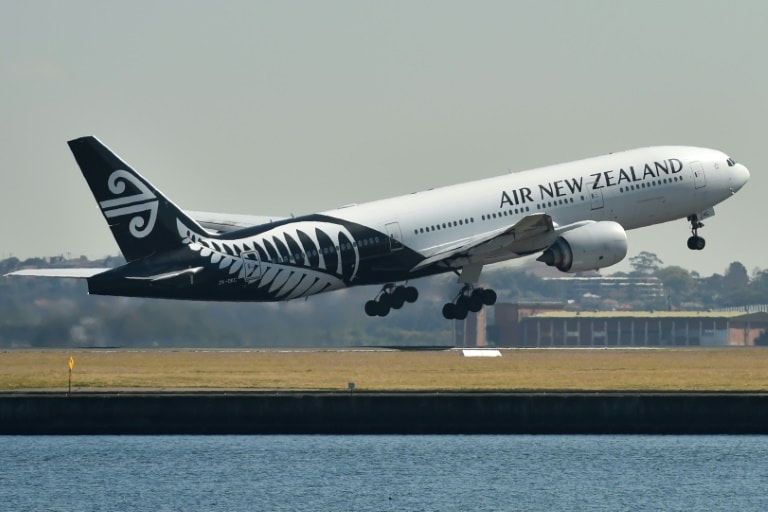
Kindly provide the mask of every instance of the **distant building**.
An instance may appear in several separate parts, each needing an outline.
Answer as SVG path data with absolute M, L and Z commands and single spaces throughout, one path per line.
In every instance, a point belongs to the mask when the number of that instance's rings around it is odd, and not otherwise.
M 669 311 L 626 311 L 568 312 L 554 305 L 538 304 L 498 304 L 495 311 L 494 340 L 498 346 L 521 347 L 600 347 L 729 346 L 751 346 L 755 344 L 755 339 L 768 328 L 768 313 Z
M 489 336 L 494 343 L 498 346 L 510 347 L 525 346 L 520 327 L 520 323 L 526 318 L 543 313 L 562 311 L 564 310 L 564 304 L 559 302 L 520 302 L 516 303 L 499 303 L 494 308 L 494 321 L 489 331 Z
M 742 345 L 747 346 L 754 346 L 756 339 L 768 329 L 768 312 L 754 312 L 752 313 L 742 313 L 731 318 L 728 344 L 738 346 Z

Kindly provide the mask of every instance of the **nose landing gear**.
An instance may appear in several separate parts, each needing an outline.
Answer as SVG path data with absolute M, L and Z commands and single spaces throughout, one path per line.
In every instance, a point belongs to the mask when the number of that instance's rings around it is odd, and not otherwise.
M 704 227 L 704 225 L 699 219 L 698 215 L 690 215 L 687 219 L 691 224 L 691 228 L 692 236 L 688 238 L 687 243 L 687 247 L 692 250 L 700 250 L 704 249 L 706 243 L 703 237 L 698 236 L 698 229 Z

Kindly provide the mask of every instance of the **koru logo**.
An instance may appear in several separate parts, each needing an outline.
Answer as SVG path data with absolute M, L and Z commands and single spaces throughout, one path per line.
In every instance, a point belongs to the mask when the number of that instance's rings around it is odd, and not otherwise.
M 110 192 L 116 196 L 122 196 L 98 202 L 104 214 L 108 219 L 130 215 L 135 215 L 129 222 L 129 232 L 136 238 L 144 238 L 152 232 L 157 218 L 158 206 L 158 200 L 151 190 L 132 174 L 125 170 L 116 170 L 108 178 L 108 187 Z M 127 182 L 138 190 L 138 194 L 125 195 Z

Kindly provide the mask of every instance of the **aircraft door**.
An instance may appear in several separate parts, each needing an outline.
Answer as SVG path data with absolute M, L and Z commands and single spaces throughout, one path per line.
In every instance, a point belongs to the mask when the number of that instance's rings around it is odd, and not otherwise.
M 703 166 L 700 161 L 691 161 L 690 164 L 694 180 L 695 187 L 696 189 L 706 187 L 706 178 Z
M 241 252 L 241 257 L 243 261 L 244 279 L 246 284 L 257 281 L 261 278 L 262 273 L 259 254 L 257 251 Z
M 602 190 L 601 188 L 595 189 L 593 188 L 594 184 L 594 180 L 587 183 L 587 188 L 590 194 L 591 208 L 593 210 L 602 209 L 604 206 L 604 202 Z
M 386 232 L 389 238 L 390 247 L 390 251 L 396 251 L 402 249 L 403 247 L 402 231 L 398 222 L 392 222 L 385 225 Z

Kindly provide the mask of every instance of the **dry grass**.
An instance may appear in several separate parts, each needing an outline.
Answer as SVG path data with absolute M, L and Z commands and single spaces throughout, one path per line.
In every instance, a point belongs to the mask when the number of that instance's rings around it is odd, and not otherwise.
M 162 389 L 206 388 L 341 390 L 354 381 L 358 390 L 721 390 L 768 391 L 768 348 L 727 348 L 723 349 L 604 350 L 504 350 L 502 358 L 464 358 L 457 351 L 425 352 L 351 351 L 347 352 L 197 351 L 0 351 L 0 390 L 37 389 L 66 389 L 69 357 L 74 355 L 73 389 L 129 388 Z

